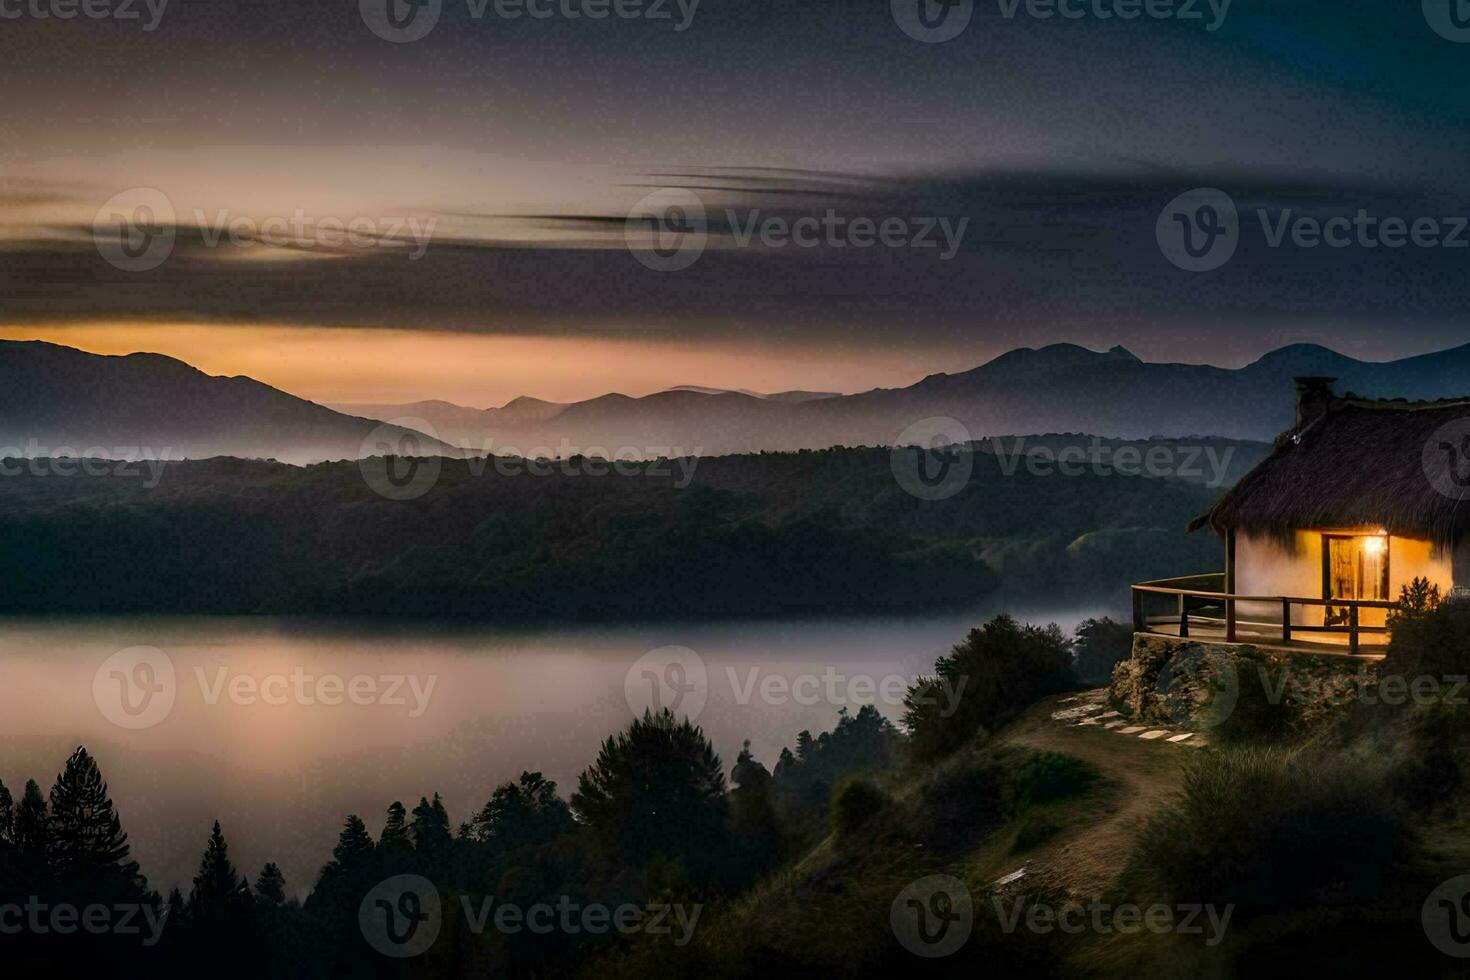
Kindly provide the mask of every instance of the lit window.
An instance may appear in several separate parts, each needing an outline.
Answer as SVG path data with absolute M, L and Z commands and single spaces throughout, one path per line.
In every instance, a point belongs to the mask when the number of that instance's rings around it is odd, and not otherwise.
M 1389 539 L 1386 531 L 1367 535 L 1323 535 L 1323 599 L 1384 600 L 1388 598 L 1389 571 Z M 1339 625 L 1349 622 L 1349 608 L 1328 606 L 1326 625 Z

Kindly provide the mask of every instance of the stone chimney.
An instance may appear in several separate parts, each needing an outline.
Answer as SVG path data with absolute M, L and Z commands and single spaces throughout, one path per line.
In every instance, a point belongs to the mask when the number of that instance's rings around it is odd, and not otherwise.
M 1297 395 L 1296 428 L 1299 432 L 1326 414 L 1334 397 L 1332 387 L 1337 378 L 1318 376 L 1295 377 Z

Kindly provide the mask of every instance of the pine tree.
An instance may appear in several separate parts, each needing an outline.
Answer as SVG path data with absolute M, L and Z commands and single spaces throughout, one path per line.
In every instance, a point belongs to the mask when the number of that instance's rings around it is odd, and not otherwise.
M 47 845 L 48 859 L 57 874 L 94 882 L 104 876 L 119 872 L 130 880 L 137 877 L 138 864 L 128 860 L 130 851 L 127 834 L 122 831 L 119 818 L 107 793 L 107 786 L 95 762 L 83 747 L 78 747 L 67 762 L 50 793 L 49 839 Z
M 721 761 L 701 729 L 687 720 L 677 721 L 667 708 L 655 715 L 647 711 L 624 732 L 605 740 L 595 762 L 580 775 L 578 789 L 571 799 L 571 807 L 587 826 L 620 855 L 641 865 L 656 856 L 685 861 L 688 866 L 706 865 L 720 857 L 726 838 L 727 799 Z
M 438 855 L 446 853 L 452 842 L 449 818 L 438 793 L 435 793 L 432 803 L 423 796 L 413 811 L 413 818 L 410 829 L 415 848 L 430 855 Z
M 8 788 L 0 780 L 0 840 L 8 844 L 14 842 L 14 820 L 15 816 L 13 798 Z
M 504 784 L 498 787 L 474 820 L 474 838 L 482 842 L 496 841 L 508 848 L 543 843 L 573 829 L 575 825 L 569 806 L 556 795 L 556 784 L 537 772 L 523 772 L 517 782 Z
M 797 740 L 797 749 L 796 754 L 798 759 L 804 761 L 811 755 L 813 747 L 813 739 L 810 731 L 804 729 L 798 733 Z
M 22 800 L 16 811 L 14 826 L 14 843 L 23 853 L 42 854 L 46 853 L 49 836 L 47 807 L 38 785 L 34 780 L 27 780 Z
M 171 889 L 167 899 L 165 916 L 166 929 L 170 935 L 175 935 L 184 928 L 187 922 L 187 911 L 185 901 L 179 889 L 176 887 Z
M 349 814 L 339 835 L 339 841 L 333 851 L 334 860 L 341 868 L 349 870 L 364 866 L 371 861 L 375 848 L 373 840 L 361 818 L 355 814 Z
M 768 868 L 777 855 L 780 843 L 779 823 L 774 806 L 771 774 L 750 753 L 750 741 L 746 740 L 731 774 L 732 789 L 730 795 L 732 825 L 737 835 L 747 863 L 747 872 L 753 877 Z
M 237 926 L 250 907 L 251 900 L 248 884 L 238 873 L 229 860 L 227 842 L 223 836 L 219 822 L 215 820 L 207 847 L 187 902 L 187 919 L 192 927 Z
M 400 801 L 395 801 L 388 809 L 386 822 L 382 831 L 379 844 L 380 849 L 401 848 L 411 847 L 406 819 L 406 809 Z
M 255 891 L 258 900 L 263 904 L 271 906 L 279 906 L 285 903 L 285 882 L 283 874 L 275 863 L 266 863 L 256 880 Z

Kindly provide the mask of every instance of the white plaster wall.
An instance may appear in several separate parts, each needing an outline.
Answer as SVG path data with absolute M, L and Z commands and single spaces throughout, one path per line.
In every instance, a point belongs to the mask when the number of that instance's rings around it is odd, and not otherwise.
M 1290 544 L 1273 537 L 1238 534 L 1236 549 L 1236 594 L 1322 598 L 1322 534 L 1372 533 L 1372 528 L 1328 529 L 1296 532 Z M 1450 552 L 1436 550 L 1427 541 L 1398 537 L 1389 537 L 1389 599 L 1397 599 L 1400 589 L 1419 576 L 1438 584 L 1443 595 L 1448 595 L 1453 584 Z M 1281 623 L 1280 602 L 1270 603 L 1238 603 L 1237 618 L 1244 621 Z M 1293 605 L 1292 610 L 1293 624 L 1323 625 L 1324 607 Z M 1387 611 L 1365 610 L 1361 615 L 1361 624 L 1383 626 Z M 1348 643 L 1345 635 L 1316 634 L 1309 637 L 1314 641 Z

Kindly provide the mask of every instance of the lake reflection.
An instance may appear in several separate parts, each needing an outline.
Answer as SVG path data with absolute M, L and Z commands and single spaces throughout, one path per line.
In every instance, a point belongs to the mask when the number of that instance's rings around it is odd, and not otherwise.
M 566 797 L 606 736 L 625 726 L 633 715 L 624 686 L 631 668 L 650 650 L 675 645 L 695 650 L 708 675 L 705 704 L 697 717 L 729 770 L 744 738 L 768 768 L 801 729 L 829 730 L 840 707 L 873 703 L 897 721 L 902 703 L 882 695 L 885 678 L 912 679 L 999 606 L 919 617 L 521 630 L 263 619 L 175 618 L 0 619 L 0 777 L 18 800 L 27 777 L 48 790 L 74 745 L 84 742 L 99 761 L 143 869 L 154 888 L 188 887 L 214 819 L 222 821 L 235 864 L 253 879 L 265 860 L 277 861 L 294 892 L 306 891 L 329 856 L 345 813 L 360 813 L 376 836 L 388 804 L 399 798 L 411 809 L 420 796 L 441 792 L 454 822 L 470 819 L 497 785 L 528 769 L 544 771 Z M 162 667 L 173 669 L 172 703 L 142 714 L 137 698 L 119 714 L 124 682 L 161 687 L 146 647 L 163 652 Z M 1043 609 L 1013 603 L 1003 606 L 1023 621 L 1058 622 L 1065 630 L 1101 609 Z M 634 676 L 634 700 L 650 704 L 651 687 Z

